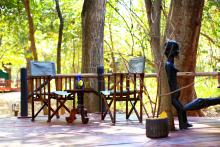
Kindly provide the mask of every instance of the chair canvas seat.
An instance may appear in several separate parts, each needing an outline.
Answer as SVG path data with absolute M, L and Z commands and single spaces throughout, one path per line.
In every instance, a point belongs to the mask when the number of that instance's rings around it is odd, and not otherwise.
M 54 94 L 66 97 L 66 96 L 70 96 L 68 95 L 72 94 L 65 91 L 53 91 L 52 94 Z
M 101 94 L 108 96 L 113 96 L 115 92 L 116 96 L 119 96 L 121 93 L 121 91 L 120 90 L 116 90 L 116 92 L 113 91 L 115 90 L 104 90 L 106 91 L 101 91 Z M 134 91 L 135 90 L 128 90 L 130 91 L 126 90 L 123 90 L 122 92 L 123 95 L 127 95 L 129 91 L 129 95 L 134 94 L 134 92 L 138 92 L 138 90 Z

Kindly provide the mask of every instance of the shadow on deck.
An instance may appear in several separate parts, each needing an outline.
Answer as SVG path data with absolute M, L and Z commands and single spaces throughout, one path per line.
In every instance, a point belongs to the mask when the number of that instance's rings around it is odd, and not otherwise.
M 77 119 L 72 125 L 66 124 L 64 117 L 62 117 L 59 119 L 53 119 L 51 123 L 46 123 L 47 117 L 37 117 L 36 122 L 31 122 L 31 119 L 18 119 L 14 117 L 5 117 L 0 118 L 0 146 L 69 146 L 136 146 L 204 146 L 220 146 L 220 118 L 194 117 L 188 117 L 189 121 L 193 124 L 193 127 L 188 130 L 170 132 L 169 137 L 161 139 L 150 139 L 145 136 L 145 123 L 141 124 L 136 121 L 126 121 L 123 114 L 121 117 L 121 121 L 117 122 L 115 126 L 112 126 L 109 118 L 104 121 L 100 121 L 100 114 L 89 114 L 90 120 L 88 124 L 81 124 L 81 120 Z M 175 123 L 177 124 L 177 120 Z

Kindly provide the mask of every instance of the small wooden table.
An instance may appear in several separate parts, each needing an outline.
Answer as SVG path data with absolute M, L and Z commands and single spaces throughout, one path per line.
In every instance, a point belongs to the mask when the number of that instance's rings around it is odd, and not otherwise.
M 75 95 L 78 94 L 78 99 L 81 97 L 83 98 L 83 94 L 86 93 L 94 93 L 98 95 L 98 92 L 95 90 L 91 88 L 85 88 L 81 89 L 77 89 L 61 91 L 56 91 L 52 92 L 51 97 L 51 98 L 55 98 L 57 101 L 57 105 L 59 102 L 59 107 L 58 105 L 56 109 L 51 115 L 49 111 L 48 116 L 48 122 L 50 122 L 54 115 L 57 115 L 60 108 L 63 107 L 70 113 L 70 116 L 65 118 L 68 123 L 73 123 L 73 122 L 76 118 L 76 114 L 80 114 L 81 115 L 81 119 L 83 124 L 87 124 L 89 120 L 88 116 L 87 115 L 87 109 L 84 107 L 83 100 L 80 100 L 81 103 L 79 103 L 79 99 L 78 102 L 77 109 L 75 106 Z M 73 100 L 73 108 L 70 110 L 64 105 L 67 100 Z
M 70 116 L 66 118 L 66 119 L 68 123 L 72 123 L 76 118 L 76 114 L 81 114 L 81 119 L 83 124 L 87 124 L 89 120 L 88 116 L 87 115 L 87 110 L 84 106 L 83 99 L 83 94 L 86 93 L 94 93 L 98 95 L 98 92 L 95 90 L 91 88 L 84 88 L 82 89 L 66 90 L 66 92 L 71 94 L 72 95 L 78 94 L 78 105 L 76 109 L 75 106 L 75 100 L 74 102 L 74 106 L 70 113 Z M 81 97 L 81 101 L 80 99 Z

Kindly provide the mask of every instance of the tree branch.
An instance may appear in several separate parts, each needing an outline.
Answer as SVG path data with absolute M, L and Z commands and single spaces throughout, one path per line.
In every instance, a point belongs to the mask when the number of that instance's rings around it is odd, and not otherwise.
M 61 48 L 62 40 L 63 28 L 64 24 L 63 24 L 64 22 L 61 12 L 59 4 L 59 0 L 55 0 L 56 4 L 56 10 L 60 21 L 59 30 L 58 42 L 57 47 L 57 72 L 58 74 L 61 73 Z
M 216 46 L 219 48 L 220 48 L 220 44 L 219 46 L 217 43 L 218 42 L 213 39 L 208 35 L 202 32 L 199 33 L 211 42 Z

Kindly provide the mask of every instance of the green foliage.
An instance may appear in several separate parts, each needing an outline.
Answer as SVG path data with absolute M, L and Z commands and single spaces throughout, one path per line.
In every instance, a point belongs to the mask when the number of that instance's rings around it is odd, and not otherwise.
M 16 1 L 11 0 L 9 1 L 1 1 L 0 4 L 0 20 L 1 18 L 0 25 L 0 37 L 1 41 L 0 46 L 0 62 L 5 63 L 11 63 L 13 64 L 15 68 L 19 68 L 23 63 L 24 65 L 24 49 L 27 45 L 27 41 L 25 41 L 27 38 L 25 27 L 26 24 L 22 23 L 21 24 L 23 16 L 22 18 L 23 11 L 21 10 L 22 6 L 22 2 Z
M 200 98 L 207 98 L 220 96 L 220 89 L 216 87 L 218 86 L 217 79 L 215 78 L 209 78 L 205 77 L 207 78 L 201 77 L 203 78 L 196 78 L 195 81 L 195 89 L 197 93 L 197 97 Z
M 106 11 L 105 26 L 105 60 L 106 68 L 111 72 L 111 65 L 108 63 L 113 63 L 111 56 L 111 51 L 114 51 L 115 55 L 114 56 L 118 63 L 119 70 L 123 72 L 127 71 L 125 65 L 124 67 L 124 62 L 127 62 L 131 58 L 135 56 L 146 56 L 148 60 L 152 60 L 151 51 L 149 47 L 149 35 L 147 23 L 147 18 L 143 1 L 133 1 L 125 0 L 117 1 L 111 0 L 107 2 L 106 9 L 108 10 Z M 152 67 L 150 65 L 146 65 L 151 69 L 152 71 Z M 111 40 L 111 36 L 113 41 L 113 46 Z M 111 24 L 111 29 L 110 27 Z
M 111 53 L 113 52 L 117 65 L 118 71 L 124 72 L 127 70 L 124 63 L 134 56 L 144 55 L 149 62 L 152 63 L 152 54 L 149 43 L 149 31 L 144 1 L 140 0 L 108 0 L 106 6 L 104 38 L 104 65 L 106 71 L 112 71 L 112 57 Z M 14 68 L 18 69 L 23 66 L 26 66 L 26 60 L 25 58 L 32 55 L 27 51 L 30 46 L 30 43 L 28 39 L 28 25 L 26 13 L 22 1 L 12 0 L 0 0 L 0 62 L 11 62 Z M 72 73 L 81 72 L 81 55 L 82 41 L 81 18 L 81 12 L 83 4 L 83 0 L 60 0 L 60 6 L 64 20 L 64 24 L 62 48 L 62 73 Z M 55 2 L 51 0 L 30 0 L 30 6 L 35 28 L 35 38 L 38 56 L 40 61 L 52 61 L 56 62 L 56 52 L 58 36 L 59 21 L 55 7 Z M 217 64 L 219 63 L 220 49 L 219 51 L 220 43 L 220 5 L 219 0 L 210 0 L 205 2 L 201 32 L 206 35 L 200 35 L 200 39 L 197 59 L 197 71 L 210 71 L 217 70 Z M 163 10 L 161 22 L 161 34 L 164 34 L 166 23 L 166 15 L 168 15 L 170 4 L 170 0 L 164 0 L 162 6 Z M 146 72 L 150 73 L 155 71 L 153 66 L 147 62 L 146 65 Z M 199 85 L 197 91 L 201 91 L 212 95 L 212 93 L 206 91 Z M 149 88 L 151 88 L 156 86 L 154 85 L 148 86 L 150 91 L 155 91 Z
M 220 60 L 220 49 L 219 51 L 220 45 L 220 4 L 219 0 L 209 0 L 208 2 L 207 0 L 204 6 L 203 17 L 199 46 L 198 51 L 197 70 L 200 71 L 216 71 L 217 69 L 218 64 Z

